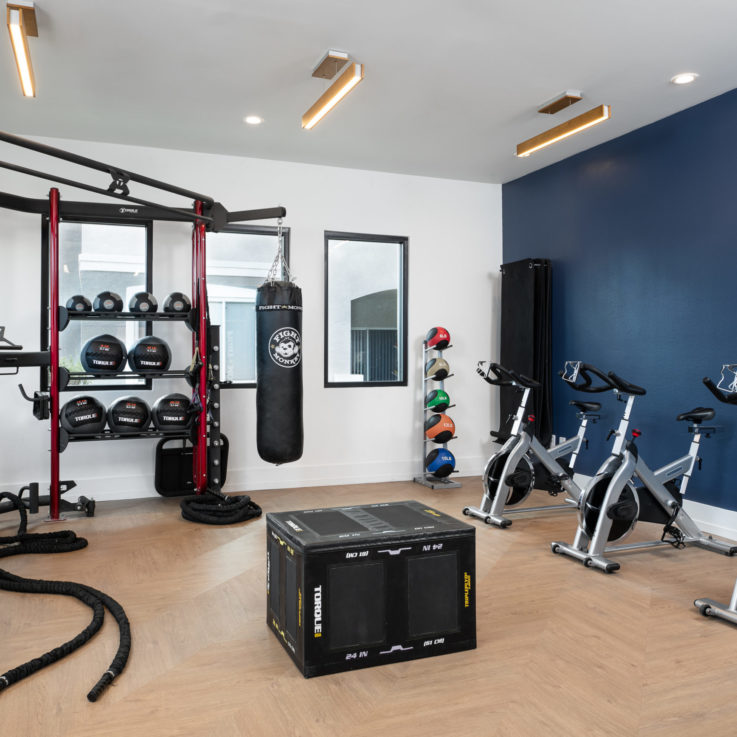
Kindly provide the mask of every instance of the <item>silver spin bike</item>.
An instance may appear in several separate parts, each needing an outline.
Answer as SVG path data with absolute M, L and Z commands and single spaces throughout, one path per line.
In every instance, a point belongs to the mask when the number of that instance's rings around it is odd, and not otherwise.
M 594 477 L 579 500 L 577 532 L 573 544 L 552 542 L 552 552 L 579 559 L 586 566 L 612 573 L 620 568 L 620 564 L 604 555 L 613 552 L 629 551 L 668 545 L 678 548 L 694 545 L 730 556 L 737 553 L 737 546 L 732 546 L 704 534 L 683 508 L 683 497 L 697 461 L 702 434 L 708 437 L 715 431 L 715 427 L 703 427 L 702 422 L 711 420 L 715 413 L 712 408 L 699 407 L 677 416 L 676 420 L 690 423 L 688 429 L 693 436 L 688 453 L 655 471 L 649 468 L 637 449 L 635 441 L 641 432 L 632 430 L 632 439 L 625 442 L 621 452 L 613 452 Z M 611 546 L 611 542 L 619 542 L 629 535 L 639 520 L 662 524 L 663 530 L 660 540 Z M 644 395 L 647 390 L 629 383 L 609 371 L 608 376 L 616 386 L 634 396 Z M 635 487 L 633 481 L 636 477 L 643 485 Z
M 703 382 L 720 402 L 733 405 L 737 404 L 737 364 L 723 364 L 720 381 L 716 386 L 708 377 L 703 379 Z M 737 624 L 737 581 L 734 586 L 729 605 L 723 604 L 709 598 L 702 598 L 695 600 L 694 604 L 702 615 L 723 619 L 733 624 Z
M 588 422 L 597 422 L 600 403 L 571 400 L 570 404 L 578 409 L 580 425 L 576 435 L 550 448 L 545 448 L 529 429 L 535 417 L 525 414 L 531 390 L 541 385 L 536 381 L 507 369 L 496 363 L 481 361 L 476 370 L 490 385 L 515 387 L 521 395 L 509 437 L 499 450 L 490 457 L 483 472 L 483 497 L 479 507 L 465 507 L 462 513 L 481 519 L 488 524 L 504 528 L 513 523 L 506 515 L 544 511 L 574 510 L 582 491 L 573 479 L 573 467 L 584 443 Z M 582 392 L 597 393 L 611 390 L 613 387 L 607 376 L 596 368 L 578 361 L 569 361 L 559 375 L 575 389 Z M 529 495 L 534 488 L 546 491 L 553 497 L 564 491 L 568 494 L 565 503 L 517 508 Z M 599 377 L 604 383 L 595 386 L 589 373 Z M 491 436 L 498 440 L 501 434 L 491 431 Z M 562 460 L 570 455 L 568 463 Z

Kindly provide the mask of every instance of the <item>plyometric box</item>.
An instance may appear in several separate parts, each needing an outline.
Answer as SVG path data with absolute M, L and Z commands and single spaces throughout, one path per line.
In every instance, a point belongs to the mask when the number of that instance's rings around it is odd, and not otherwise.
M 267 514 L 267 623 L 306 677 L 465 650 L 476 647 L 475 598 L 475 528 L 416 501 Z

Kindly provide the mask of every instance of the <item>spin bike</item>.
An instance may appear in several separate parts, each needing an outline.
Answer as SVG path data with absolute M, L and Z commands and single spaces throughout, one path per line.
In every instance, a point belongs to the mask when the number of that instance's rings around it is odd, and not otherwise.
M 572 400 L 569 404 L 577 408 L 580 425 L 576 435 L 550 448 L 545 448 L 529 429 L 535 417 L 524 415 L 531 390 L 541 386 L 538 382 L 494 363 L 481 361 L 476 370 L 488 384 L 499 386 L 511 386 L 521 393 L 520 403 L 515 414 L 510 436 L 498 451 L 492 455 L 485 467 L 482 480 L 484 493 L 479 507 L 465 507 L 463 514 L 481 519 L 488 524 L 504 528 L 513 524 L 504 514 L 511 514 L 574 509 L 583 490 L 573 481 L 573 467 L 584 443 L 588 421 L 596 422 L 601 403 Z M 613 386 L 605 374 L 589 364 L 569 361 L 560 375 L 573 388 L 581 392 L 596 393 L 612 390 Z M 564 491 L 569 495 L 564 503 L 514 509 L 529 496 L 533 488 L 546 491 L 553 497 Z M 602 380 L 602 384 L 594 386 L 591 373 Z M 492 438 L 499 439 L 501 434 L 491 431 Z M 571 456 L 568 464 L 563 460 L 566 456 Z
M 649 468 L 637 449 L 635 441 L 641 432 L 633 430 L 631 439 L 626 442 L 621 452 L 613 452 L 588 485 L 579 500 L 578 511 L 578 528 L 572 545 L 560 542 L 551 543 L 552 551 L 578 559 L 588 567 L 595 567 L 609 573 L 619 570 L 620 564 L 606 557 L 605 553 L 633 550 L 669 545 L 679 549 L 691 544 L 730 556 L 737 553 L 737 546 L 731 546 L 704 534 L 683 508 L 683 497 L 697 461 L 699 446 L 702 434 L 708 437 L 717 429 L 713 427 L 702 427 L 702 422 L 711 420 L 715 413 L 712 408 L 699 407 L 677 416 L 676 420 L 690 423 L 688 429 L 693 436 L 688 453 L 655 471 Z M 660 540 L 612 546 L 607 545 L 623 540 L 630 534 L 638 521 L 646 521 L 664 525 Z M 646 389 L 631 384 L 609 371 L 612 383 L 633 395 L 641 396 L 646 393 Z M 635 476 L 643 485 L 635 487 L 633 480 Z
M 721 403 L 737 405 L 737 364 L 724 364 L 722 368 L 722 374 L 720 382 L 716 386 L 708 377 L 703 379 L 703 382 L 712 393 Z M 698 608 L 702 615 L 716 617 L 737 624 L 737 583 L 736 581 L 731 597 L 729 606 L 708 598 L 701 598 L 694 601 L 694 605 Z

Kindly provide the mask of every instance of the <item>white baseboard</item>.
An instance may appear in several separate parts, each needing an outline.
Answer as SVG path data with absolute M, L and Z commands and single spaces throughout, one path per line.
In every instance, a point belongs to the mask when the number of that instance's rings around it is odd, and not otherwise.
M 384 463 L 376 462 L 372 463 L 319 465 L 287 464 L 278 467 L 264 464 L 250 468 L 228 468 L 225 491 L 230 492 L 240 491 L 249 493 L 261 490 L 403 481 L 411 481 L 421 470 L 417 460 Z M 67 498 L 73 500 L 82 495 L 101 501 L 111 501 L 157 497 L 153 481 L 153 473 L 127 476 L 74 478 L 78 486 L 68 492 Z M 472 458 L 457 458 L 457 468 L 462 476 L 480 476 L 486 458 Z M 0 488 L 16 492 L 22 483 L 0 482 Z M 41 493 L 47 493 L 46 488 L 42 482 Z

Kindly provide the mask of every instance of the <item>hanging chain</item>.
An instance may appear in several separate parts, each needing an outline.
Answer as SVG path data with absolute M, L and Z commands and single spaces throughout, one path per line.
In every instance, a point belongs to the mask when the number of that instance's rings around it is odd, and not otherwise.
M 289 268 L 284 257 L 283 238 L 283 233 L 282 218 L 279 217 L 277 223 L 277 231 L 278 249 L 277 254 L 267 274 L 266 281 L 272 283 L 278 280 L 279 271 L 283 280 L 292 281 L 292 279 Z

